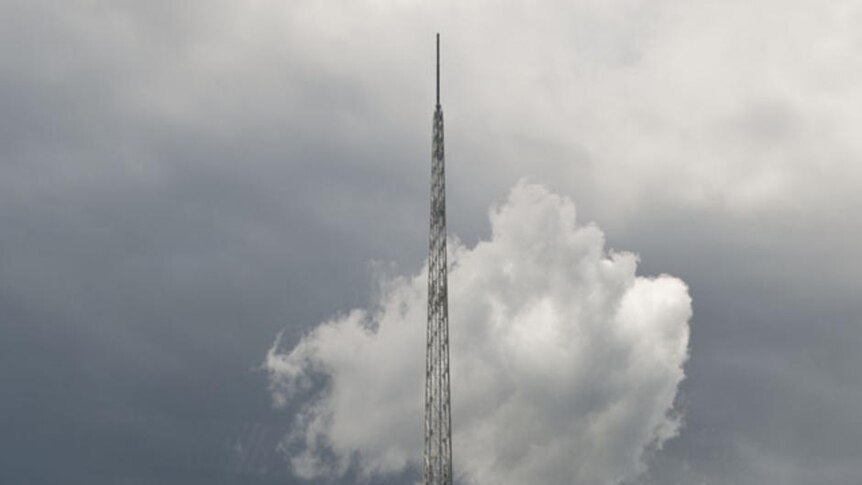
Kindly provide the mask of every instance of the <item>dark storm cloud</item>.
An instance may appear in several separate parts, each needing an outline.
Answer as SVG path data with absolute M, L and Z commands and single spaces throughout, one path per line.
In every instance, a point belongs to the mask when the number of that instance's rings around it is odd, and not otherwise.
M 0 379 L 3 443 L 0 447 L 0 481 L 15 483 L 212 483 L 248 480 L 257 465 L 236 465 L 236 448 L 256 426 L 282 433 L 286 418 L 271 411 L 263 374 L 253 370 L 281 327 L 295 340 L 311 323 L 370 301 L 369 260 L 394 260 L 409 272 L 419 268 L 425 251 L 433 31 L 444 29 L 444 92 L 452 231 L 471 244 L 484 234 L 486 207 L 525 174 L 576 200 L 582 220 L 597 220 L 611 245 L 640 252 L 644 274 L 667 272 L 688 282 L 693 300 L 692 350 L 681 400 L 686 423 L 681 435 L 654 457 L 653 483 L 849 483 L 862 474 L 856 459 L 862 440 L 860 367 L 857 280 L 859 153 L 858 29 L 859 7 L 853 2 L 812 3 L 759 1 L 749 6 L 705 3 L 627 2 L 621 6 L 592 1 L 538 8 L 441 5 L 436 14 L 421 6 L 394 7 L 297 1 L 240 5 L 229 2 L 47 2 L 0 1 Z
M 385 178 L 380 169 L 344 165 L 344 151 L 362 159 L 385 150 L 355 142 L 346 147 L 330 144 L 313 125 L 326 125 L 333 113 L 301 116 L 278 89 L 268 90 L 255 100 L 248 85 L 239 105 L 218 102 L 232 96 L 232 74 L 201 76 L 190 83 L 166 86 L 176 79 L 188 81 L 197 19 L 176 20 L 177 8 L 155 5 L 144 8 L 86 2 L 75 4 L 4 4 L 2 105 L 2 265 L 4 418 L 3 481 L 38 483 L 85 480 L 91 483 L 208 482 L 229 471 L 229 454 L 224 448 L 250 423 L 261 422 L 276 431 L 262 375 L 252 370 L 275 331 L 366 300 L 367 260 L 381 253 L 368 250 L 381 242 L 377 231 L 361 231 L 363 222 L 383 214 L 392 222 L 410 217 L 392 198 L 415 196 L 397 187 L 387 194 L 373 182 Z M 319 98 L 334 97 L 334 110 L 356 97 L 348 83 L 312 84 Z M 208 106 L 170 112 L 159 105 L 164 95 Z M 348 181 L 361 181 L 357 190 Z

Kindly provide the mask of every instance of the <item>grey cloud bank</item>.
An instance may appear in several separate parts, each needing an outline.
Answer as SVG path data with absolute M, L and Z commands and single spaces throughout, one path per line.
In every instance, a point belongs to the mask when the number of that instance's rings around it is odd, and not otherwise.
M 284 346 L 291 349 L 314 323 L 375 301 L 367 261 L 394 261 L 396 274 L 416 274 L 425 256 L 430 119 L 433 102 L 433 32 L 443 32 L 451 225 L 469 248 L 487 238 L 486 209 L 524 175 L 577 202 L 580 221 L 598 221 L 610 246 L 637 251 L 642 274 L 670 273 L 687 282 L 693 303 L 689 359 L 676 404 L 686 417 L 678 436 L 650 455 L 644 483 L 759 484 L 856 483 L 862 474 L 858 460 L 862 439 L 858 278 L 860 155 L 860 3 L 856 1 L 673 2 L 669 1 L 492 3 L 260 2 L 2 1 L 0 5 L 0 357 L 2 443 L 0 481 L 14 483 L 236 483 L 285 481 L 270 463 L 229 473 L 225 449 L 242 430 L 260 426 L 280 436 L 290 414 L 271 411 L 265 373 L 252 370 L 285 324 Z

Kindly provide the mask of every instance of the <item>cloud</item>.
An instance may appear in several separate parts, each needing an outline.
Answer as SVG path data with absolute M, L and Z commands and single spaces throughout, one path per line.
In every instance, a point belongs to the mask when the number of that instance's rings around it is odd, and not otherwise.
M 760 484 L 786 464 L 785 483 L 853 484 L 861 474 L 862 424 L 858 418 L 862 395 L 858 283 L 862 231 L 853 223 L 862 209 L 862 55 L 862 3 L 856 0 L 735 2 L 640 0 L 605 0 L 469 2 L 265 0 L 253 1 L 10 0 L 0 3 L 3 73 L 0 83 L 0 219 L 4 220 L 0 340 L 9 397 L 0 407 L 16 418 L 8 434 L 53 438 L 8 441 L 0 482 L 103 482 L 141 470 L 147 483 L 195 482 L 178 467 L 163 467 L 191 453 L 221 453 L 218 432 L 231 433 L 245 420 L 266 423 L 272 418 L 259 403 L 257 375 L 245 373 L 289 313 L 288 351 L 306 324 L 367 301 L 367 259 L 382 257 L 418 267 L 424 252 L 427 162 L 433 94 L 433 34 L 443 33 L 443 83 L 454 231 L 471 246 L 486 232 L 487 200 L 499 200 L 521 176 L 546 181 L 557 193 L 577 194 L 579 217 L 598 221 L 617 247 L 636 249 L 644 261 L 637 268 L 646 275 L 668 270 L 690 284 L 698 317 L 687 368 L 685 431 L 649 463 L 656 483 Z M 33 477 L 32 457 L 63 456 L 63 461 Z M 680 472 L 657 474 L 658 467 L 680 462 Z M 93 437 L 81 447 L 79 429 Z M 213 482 L 208 471 L 197 482 Z
M 642 453 L 648 446 L 659 446 L 679 431 L 680 419 L 672 407 L 688 353 L 691 303 L 685 283 L 666 274 L 655 278 L 636 277 L 637 257 L 632 253 L 607 251 L 602 231 L 593 225 L 577 226 L 573 201 L 523 181 L 513 188 L 506 203 L 491 210 L 492 236 L 470 248 L 451 241 L 450 300 L 454 460 L 458 474 L 468 483 L 501 484 L 530 483 L 578 483 L 612 484 L 643 471 Z M 421 449 L 426 274 L 385 281 L 377 309 L 352 311 L 320 324 L 288 351 L 282 351 L 277 339 L 264 361 L 276 406 L 295 405 L 294 430 L 284 441 L 296 476 L 338 478 L 354 469 L 365 478 L 397 473 L 418 465 Z

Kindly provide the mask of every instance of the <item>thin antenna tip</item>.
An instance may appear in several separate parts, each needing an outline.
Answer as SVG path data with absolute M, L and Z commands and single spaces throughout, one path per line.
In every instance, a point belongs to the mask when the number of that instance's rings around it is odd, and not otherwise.
M 439 109 L 440 103 L 440 35 L 438 32 L 436 35 L 436 105 Z

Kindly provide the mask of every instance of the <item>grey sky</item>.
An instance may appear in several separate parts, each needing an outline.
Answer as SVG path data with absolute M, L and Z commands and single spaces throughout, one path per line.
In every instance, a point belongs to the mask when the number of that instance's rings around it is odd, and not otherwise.
M 670 273 L 688 283 L 693 301 L 691 354 L 678 403 L 686 417 L 682 433 L 654 455 L 645 484 L 852 484 L 862 478 L 862 388 L 858 291 L 862 158 L 861 3 L 857 1 L 674 2 L 670 1 L 445 3 L 351 1 L 172 2 L 0 0 L 0 387 L 0 483 L 291 483 L 278 470 L 262 473 L 231 465 L 231 447 L 256 425 L 274 435 L 284 432 L 289 411 L 272 411 L 264 374 L 256 370 L 277 331 L 294 340 L 317 322 L 373 301 L 372 261 L 394 262 L 396 275 L 416 272 L 425 257 L 433 77 L 433 33 L 442 32 L 450 230 L 470 245 L 489 233 L 486 212 L 523 176 L 575 200 L 581 221 L 596 221 L 611 246 L 640 254 L 640 274 Z

